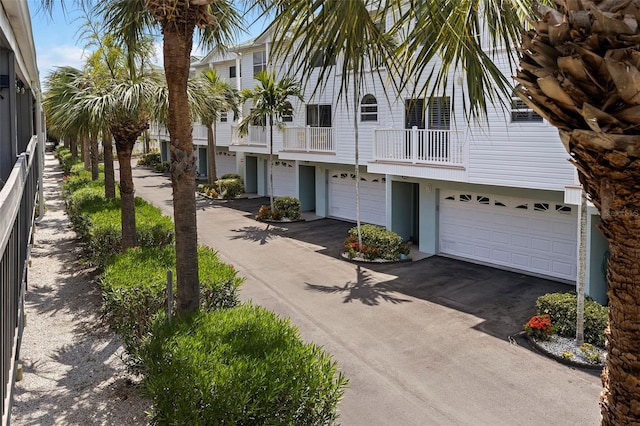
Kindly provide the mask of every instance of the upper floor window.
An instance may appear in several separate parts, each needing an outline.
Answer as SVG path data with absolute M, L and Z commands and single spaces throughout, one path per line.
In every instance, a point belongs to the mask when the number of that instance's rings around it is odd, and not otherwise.
M 523 101 L 514 91 L 511 98 L 511 118 L 512 122 L 542 122 L 542 117 L 538 114 Z
M 290 102 L 286 101 L 288 102 L 285 102 L 282 114 L 282 122 L 292 122 L 293 120 L 293 108 Z
M 321 105 L 311 104 L 306 106 L 306 125 L 312 127 L 331 127 L 331 105 Z
M 236 78 L 237 75 L 236 70 L 236 66 L 230 66 L 229 69 L 229 78 Z
M 436 130 L 450 130 L 450 114 L 451 116 L 450 98 L 446 96 L 444 97 L 434 97 L 429 99 L 428 120 L 428 128 Z
M 331 66 L 336 64 L 336 60 L 335 55 L 328 53 L 323 50 L 317 50 L 314 54 L 312 59 L 312 63 L 313 67 Z
M 363 97 L 361 104 L 361 121 L 378 121 L 378 107 L 376 98 L 372 94 L 368 94 Z
M 228 120 L 228 115 L 227 111 L 221 111 L 220 114 L 220 122 L 227 122 Z
M 254 75 L 255 75 L 262 71 L 265 71 L 266 69 L 267 62 L 266 51 L 260 51 L 258 52 L 254 52 L 253 55 L 253 67 Z

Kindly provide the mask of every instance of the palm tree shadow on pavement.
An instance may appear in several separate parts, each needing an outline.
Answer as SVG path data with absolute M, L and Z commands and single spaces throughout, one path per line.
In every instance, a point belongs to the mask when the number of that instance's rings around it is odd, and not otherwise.
M 398 297 L 392 294 L 396 292 L 396 289 L 386 283 L 376 282 L 374 278 L 368 270 L 364 269 L 359 265 L 356 266 L 356 280 L 348 282 L 341 286 L 340 285 L 328 286 L 309 283 L 305 283 L 308 290 L 329 294 L 338 293 L 344 293 L 343 303 L 350 303 L 354 301 L 359 301 L 364 304 L 370 306 L 377 306 L 382 302 L 386 302 L 396 304 L 407 302 L 411 302 L 411 300 Z
M 267 224 L 264 228 L 260 226 L 248 226 L 241 228 L 231 230 L 237 234 L 230 238 L 235 241 L 239 239 L 258 242 L 262 245 L 268 244 L 269 240 L 273 239 L 280 236 L 283 236 L 286 229 Z

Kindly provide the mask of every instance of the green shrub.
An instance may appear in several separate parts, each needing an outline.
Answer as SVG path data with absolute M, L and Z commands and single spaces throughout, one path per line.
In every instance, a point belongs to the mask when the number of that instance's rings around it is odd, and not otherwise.
M 73 166 L 77 164 L 82 163 L 78 159 L 74 160 L 71 151 L 67 148 L 61 146 L 57 151 L 57 157 L 62 167 L 64 175 L 69 175 Z
M 212 185 L 208 184 L 199 184 L 197 187 L 198 192 L 202 193 L 208 196 L 213 198 L 217 198 L 219 195 Z
M 370 258 L 379 258 L 389 260 L 398 260 L 402 247 L 402 238 L 394 232 L 375 225 L 366 224 L 361 226 L 362 246 L 358 249 L 356 246 L 356 250 L 366 255 Z M 354 240 L 357 245 L 357 227 L 353 227 L 348 232 L 350 239 L 345 240 L 345 246 Z
M 105 207 L 105 209 L 89 214 L 90 227 L 89 236 L 86 242 L 90 261 L 101 269 L 112 258 L 121 251 L 122 234 L 121 227 L 121 213 L 118 199 Z M 138 246 L 145 247 L 172 244 L 174 239 L 174 227 L 171 219 L 167 216 L 162 215 L 161 211 L 141 198 L 135 197 L 136 231 Z
M 273 202 L 274 210 L 278 210 L 282 212 L 284 218 L 287 218 L 293 220 L 299 220 L 301 216 L 301 205 L 300 201 L 296 198 L 288 196 L 282 196 L 280 197 L 276 197 Z
M 154 166 L 154 170 L 157 172 L 165 173 L 170 171 L 170 163 L 166 161 L 159 163 Z
M 225 199 L 232 199 L 241 194 L 244 193 L 244 184 L 242 180 L 233 178 L 231 179 L 220 179 L 215 182 L 218 187 L 218 193 Z
M 91 171 L 81 170 L 76 173 L 69 174 L 63 178 L 63 181 L 61 186 L 63 198 L 68 199 L 70 195 L 79 189 L 88 186 L 96 188 L 102 188 L 104 193 L 104 174 L 100 172 L 98 179 L 94 181 L 92 179 Z
M 156 151 L 154 151 L 144 154 L 138 159 L 137 164 L 139 166 L 149 166 L 154 167 L 162 162 L 160 153 Z
M 227 179 L 235 179 L 241 181 L 244 185 L 244 182 L 242 178 L 239 174 L 232 173 L 228 173 L 221 176 L 220 179 L 224 180 Z
M 577 309 L 577 301 L 575 293 L 549 293 L 537 298 L 536 305 L 538 314 L 549 314 L 555 331 L 558 335 L 569 338 L 574 338 L 576 333 Z M 605 341 L 604 331 L 608 322 L 608 308 L 603 306 L 589 298 L 585 299 L 584 324 L 584 341 L 604 349 Z
M 175 278 L 175 248 L 171 245 L 160 247 L 143 247 L 131 249 L 117 255 L 107 267 L 101 277 L 103 300 L 113 328 L 120 334 L 131 357 L 130 361 L 132 366 L 138 365 L 139 357 L 138 351 L 141 340 L 149 330 L 151 316 L 166 308 L 166 270 L 171 269 Z M 200 284 L 200 308 L 205 311 L 235 307 L 238 303 L 238 289 L 243 280 L 233 267 L 219 261 L 215 252 L 204 247 L 198 247 L 198 263 Z M 177 290 L 177 284 L 174 279 L 174 295 Z
M 144 363 L 148 370 L 143 385 L 153 401 L 152 424 L 211 425 L 333 425 L 337 418 L 336 408 L 343 395 L 347 382 L 330 356 L 319 347 L 302 341 L 296 328 L 263 308 L 244 305 L 231 309 L 198 314 L 186 319 L 173 319 L 170 324 L 163 318 L 157 319 L 150 339 L 144 350 Z

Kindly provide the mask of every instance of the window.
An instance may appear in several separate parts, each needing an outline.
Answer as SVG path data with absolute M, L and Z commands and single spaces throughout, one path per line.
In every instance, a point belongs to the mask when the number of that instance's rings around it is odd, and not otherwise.
M 425 129 L 424 110 L 424 99 L 405 99 L 405 128 L 410 129 L 415 126 L 419 129 Z
M 478 195 L 477 197 L 476 195 L 476 200 L 481 204 L 488 205 L 490 204 L 490 200 L 489 197 L 485 196 Z
M 325 65 L 331 66 L 336 64 L 335 54 L 334 56 L 322 50 L 319 50 L 314 53 L 314 55 L 312 59 L 312 63 L 313 67 L 321 67 Z
M 292 122 L 293 120 L 293 108 L 290 102 L 286 101 L 288 102 L 285 102 L 282 114 L 282 122 Z
M 262 51 L 258 52 L 254 52 L 253 55 L 253 71 L 254 75 L 266 70 L 266 63 L 267 65 L 266 58 L 266 51 Z
M 220 114 L 220 122 L 227 122 L 228 120 L 228 116 L 227 111 L 222 111 Z
M 429 113 L 428 128 L 436 130 L 450 130 L 450 97 L 435 97 L 430 99 L 429 106 Z
M 331 105 L 317 105 L 311 104 L 306 106 L 306 125 L 313 127 L 331 127 Z
M 229 78 L 236 78 L 237 74 L 236 73 L 236 66 L 230 66 L 229 69 Z
M 531 109 L 517 94 L 515 91 L 512 93 L 511 104 L 511 116 L 512 122 L 542 122 L 542 117 Z
M 377 100 L 372 94 L 368 94 L 363 97 L 361 104 L 361 121 L 365 122 L 366 121 L 374 121 L 374 122 L 378 120 L 378 111 Z

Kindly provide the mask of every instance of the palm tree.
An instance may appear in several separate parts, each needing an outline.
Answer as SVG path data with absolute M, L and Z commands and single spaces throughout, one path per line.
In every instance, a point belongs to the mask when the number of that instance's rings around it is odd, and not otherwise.
M 201 42 L 208 46 L 221 46 L 232 40 L 241 29 L 242 19 L 232 0 L 111 0 L 97 5 L 111 33 L 118 34 L 127 46 L 134 46 L 143 36 L 145 30 L 159 24 L 163 37 L 163 51 L 165 74 L 169 97 L 168 128 L 170 136 L 171 168 L 175 230 L 176 268 L 178 282 L 177 301 L 177 314 L 181 315 L 199 310 L 199 285 L 197 257 L 197 236 L 195 192 L 196 167 L 192 139 L 191 113 L 188 100 L 187 85 L 195 27 L 200 29 Z
M 208 175 L 208 184 L 213 185 L 217 179 L 216 160 L 216 123 L 220 116 L 220 112 L 231 110 L 237 115 L 238 109 L 237 94 L 230 84 L 220 78 L 218 74 L 215 70 L 208 70 L 203 72 L 199 77 L 200 89 L 205 97 L 204 103 L 200 104 L 202 107 L 198 114 L 200 122 L 207 127 L 208 165 L 207 175 Z
M 319 74 L 314 91 L 322 90 L 338 55 L 340 59 L 341 77 L 337 98 L 345 100 L 347 107 L 353 113 L 355 182 L 356 202 L 356 225 L 359 244 L 362 245 L 360 214 L 360 192 L 359 137 L 358 120 L 363 87 L 370 81 L 372 76 L 383 82 L 382 87 L 386 87 L 385 83 L 394 81 L 388 79 L 387 70 L 394 71 L 396 63 L 390 59 L 393 55 L 395 43 L 384 31 L 385 10 L 371 9 L 372 2 L 360 1 L 337 1 L 325 2 L 287 2 L 282 12 L 277 15 L 271 27 L 275 34 L 286 34 L 290 36 L 275 42 L 273 54 L 279 57 L 296 56 L 296 62 L 292 69 L 296 69 L 301 75 L 306 76 L 306 83 L 313 76 Z M 302 24 L 312 22 L 312 25 Z M 321 65 L 318 71 L 318 61 Z
M 296 98 L 303 102 L 301 84 L 289 76 L 277 81 L 275 72 L 268 72 L 263 70 L 254 77 L 259 83 L 252 89 L 243 89 L 240 94 L 242 102 L 252 101 L 253 107 L 250 112 L 239 121 L 238 126 L 239 135 L 247 135 L 250 125 L 259 125 L 265 128 L 268 118 L 269 132 L 269 171 L 270 193 L 270 207 L 273 212 L 273 176 L 272 172 L 273 164 L 273 128 L 282 124 L 282 117 L 292 114 L 291 105 L 287 98 Z
M 74 120 L 70 115 L 63 112 L 65 106 L 69 104 L 70 100 L 79 89 L 75 85 L 82 71 L 72 67 L 59 67 L 46 76 L 46 85 L 47 89 L 43 98 L 43 104 L 47 120 L 47 127 L 69 143 L 74 160 L 78 157 L 77 141 L 82 125 L 78 120 Z
M 607 363 L 602 375 L 604 388 L 601 397 L 602 425 L 637 424 L 640 414 L 640 333 L 638 325 L 640 306 L 640 239 L 640 192 L 638 188 L 640 177 L 639 113 L 640 67 L 636 58 L 640 55 L 638 20 L 640 5 L 635 2 L 595 2 L 556 2 L 555 7 L 539 7 L 531 29 L 523 36 L 520 69 L 517 74 L 519 94 L 532 108 L 559 129 L 560 137 L 578 170 L 579 178 L 592 203 L 600 210 L 602 231 L 609 243 L 610 253 L 608 269 L 609 325 L 607 332 Z

